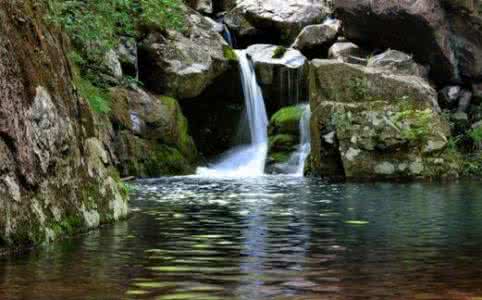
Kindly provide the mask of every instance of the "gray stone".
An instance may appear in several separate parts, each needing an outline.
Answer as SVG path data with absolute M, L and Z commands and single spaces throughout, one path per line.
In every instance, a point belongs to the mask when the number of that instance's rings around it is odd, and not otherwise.
M 322 24 L 318 25 L 310 25 L 304 28 L 301 33 L 300 33 L 291 47 L 299 50 L 306 55 L 317 57 L 315 56 L 321 57 L 336 40 L 339 33 L 341 27 L 341 23 L 337 20 L 329 20 Z

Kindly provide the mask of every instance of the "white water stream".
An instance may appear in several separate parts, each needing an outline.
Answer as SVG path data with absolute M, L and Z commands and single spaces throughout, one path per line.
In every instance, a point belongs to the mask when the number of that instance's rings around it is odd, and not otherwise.
M 264 174 L 266 160 L 268 148 L 268 132 L 267 134 L 268 120 L 265 105 L 261 89 L 257 82 L 254 66 L 249 59 L 245 50 L 237 50 L 236 52 L 238 57 L 241 71 L 241 77 L 249 126 L 250 136 L 250 144 L 236 147 L 225 153 L 219 161 L 208 168 L 198 168 L 197 174 L 203 176 L 234 177 L 246 177 L 259 176 Z

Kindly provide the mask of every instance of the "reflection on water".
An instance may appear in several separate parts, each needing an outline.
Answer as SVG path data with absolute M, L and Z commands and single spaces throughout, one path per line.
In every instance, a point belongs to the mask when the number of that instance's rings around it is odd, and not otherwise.
M 317 180 L 278 176 L 239 180 L 212 180 L 195 177 L 186 177 L 141 181 L 136 186 L 130 206 L 140 208 L 129 220 L 74 239 L 60 242 L 26 256 L 0 259 L 0 299 L 103 299 L 214 300 L 305 299 L 481 299 L 482 291 L 482 189 L 478 183 L 438 184 L 327 184 Z

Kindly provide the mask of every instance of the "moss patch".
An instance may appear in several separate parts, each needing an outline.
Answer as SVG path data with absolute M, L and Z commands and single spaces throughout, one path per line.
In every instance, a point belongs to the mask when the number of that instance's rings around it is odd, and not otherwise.
M 279 46 L 274 50 L 272 58 L 275 59 L 281 59 L 285 54 L 288 50 L 288 49 L 282 46 Z
M 299 122 L 302 117 L 303 113 L 303 109 L 298 106 L 292 106 L 283 108 L 274 114 L 270 122 L 270 133 L 273 134 L 279 133 L 290 134 L 294 134 L 299 135 Z
M 238 61 L 238 58 L 235 52 L 231 47 L 225 45 L 223 46 L 223 50 L 224 58 L 225 58 L 230 61 Z

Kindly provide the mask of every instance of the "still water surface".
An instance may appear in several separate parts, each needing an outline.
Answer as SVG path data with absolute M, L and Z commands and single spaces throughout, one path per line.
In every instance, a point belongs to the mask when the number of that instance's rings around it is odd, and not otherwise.
M 73 239 L 62 241 L 24 256 L 0 259 L 0 300 L 34 299 L 90 300 L 127 299 L 190 300 L 333 299 L 482 299 L 482 188 L 479 182 L 444 184 L 413 183 L 409 184 L 330 184 L 314 179 L 278 176 L 238 180 L 185 177 L 140 181 L 136 185 L 130 206 L 140 209 L 128 220 Z

